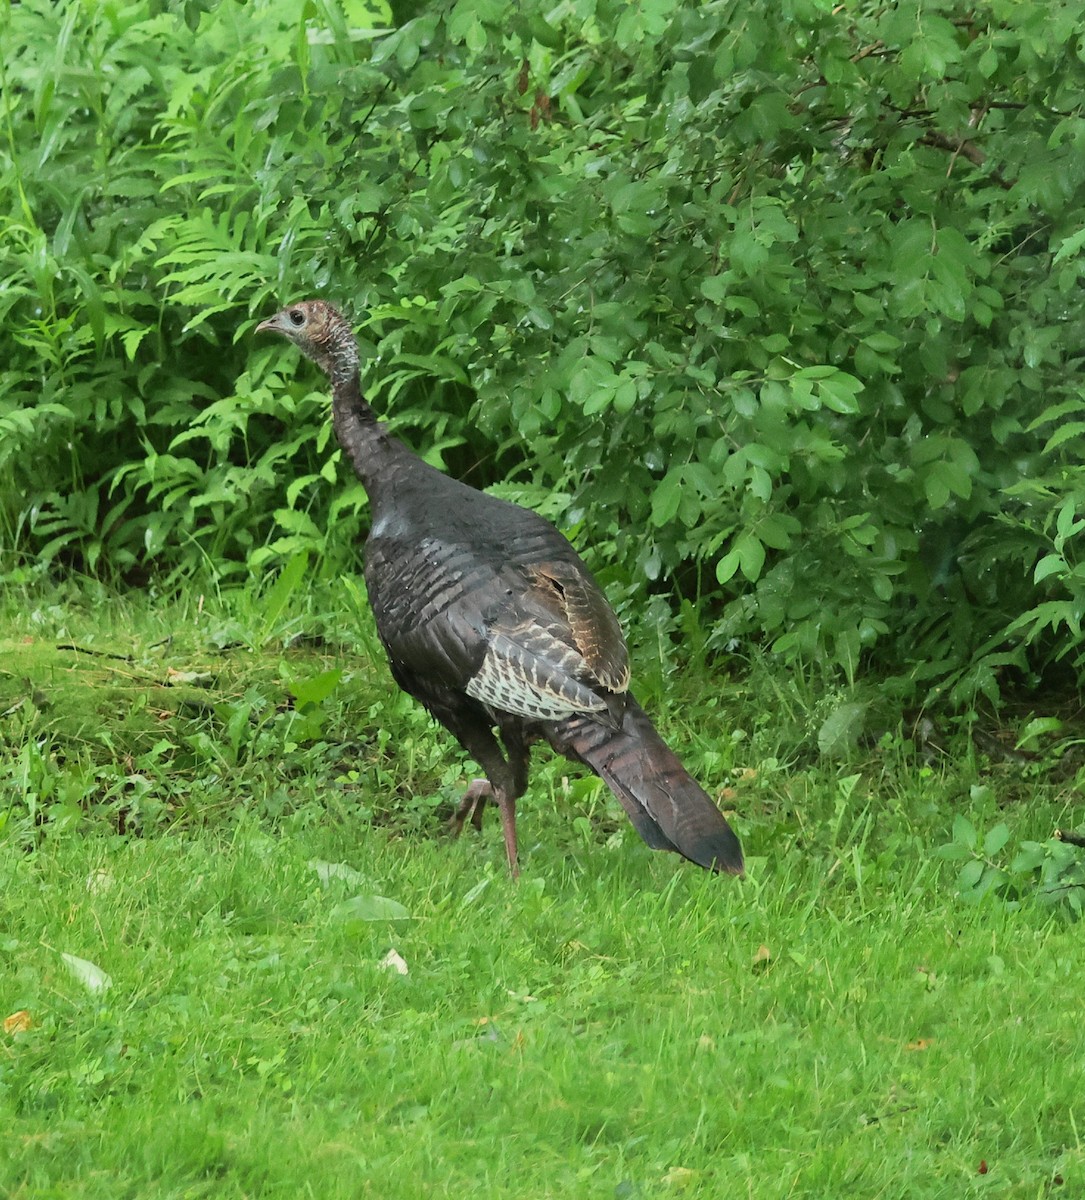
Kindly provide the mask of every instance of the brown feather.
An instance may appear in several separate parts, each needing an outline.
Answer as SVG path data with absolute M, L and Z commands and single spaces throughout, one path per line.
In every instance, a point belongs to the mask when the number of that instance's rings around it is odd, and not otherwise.
M 591 577 L 578 572 L 571 566 L 559 561 L 533 565 L 531 569 L 540 593 L 551 601 L 557 616 L 568 628 L 576 648 L 601 686 L 616 693 L 624 693 L 630 685 L 630 669 L 628 652 L 623 633 L 616 617 L 605 597 Z

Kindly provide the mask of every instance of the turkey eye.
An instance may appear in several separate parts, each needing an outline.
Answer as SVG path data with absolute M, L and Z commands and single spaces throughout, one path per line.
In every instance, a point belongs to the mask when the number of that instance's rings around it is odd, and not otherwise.
M 289 318 L 294 326 L 300 326 L 304 324 L 305 318 L 304 313 L 299 309 L 290 310 Z

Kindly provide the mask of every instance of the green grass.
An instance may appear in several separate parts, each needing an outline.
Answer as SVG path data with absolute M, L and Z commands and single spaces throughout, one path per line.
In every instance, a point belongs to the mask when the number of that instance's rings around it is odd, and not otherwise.
M 468 771 L 459 754 L 387 681 L 363 613 L 353 627 L 335 595 L 293 596 L 268 625 L 266 596 L 155 603 L 83 592 L 10 597 L 0 637 L 0 777 L 8 798 L 0 861 L 0 1018 L 26 1012 L 0 1035 L 0 1194 L 19 1198 L 372 1197 L 1038 1197 L 1085 1194 L 1080 1004 L 1085 962 L 1080 926 L 1034 896 L 1027 874 L 983 898 L 958 896 L 956 865 L 936 856 L 962 813 L 982 832 L 1005 820 L 1016 843 L 1083 817 L 1072 786 L 964 754 L 931 766 L 898 735 L 843 763 L 816 762 L 803 721 L 824 701 L 800 681 L 727 681 L 696 665 L 667 679 L 663 662 L 643 670 L 669 733 L 708 783 L 724 786 L 751 859 L 747 881 L 716 878 L 642 846 L 596 786 L 539 752 L 532 791 L 522 806 L 523 879 L 507 879 L 497 821 L 454 844 L 441 835 L 442 819 Z M 331 670 L 345 673 L 327 699 L 299 714 L 287 689 Z M 406 918 L 369 920 L 374 895 L 402 904 Z M 66 954 L 96 965 L 111 981 L 102 987 Z M 127 656 L 114 660 L 55 648 L 60 643 Z M 380 964 L 393 948 L 408 966 L 404 976 Z M 283 636 L 321 634 L 284 651 Z

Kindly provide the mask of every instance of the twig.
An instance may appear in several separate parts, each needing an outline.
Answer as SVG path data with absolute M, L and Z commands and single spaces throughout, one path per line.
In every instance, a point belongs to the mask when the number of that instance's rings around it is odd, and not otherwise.
M 950 151 L 955 155 L 961 155 L 977 166 L 982 166 L 985 161 L 985 156 L 982 150 L 973 143 L 966 140 L 949 137 L 937 131 L 929 131 L 922 140 L 937 148 Z
M 132 656 L 113 653 L 95 650 L 72 644 L 57 644 L 56 649 L 60 651 L 73 651 L 88 655 L 112 659 L 130 663 L 134 661 Z
M 942 150 L 951 152 L 952 157 L 949 170 L 958 156 L 962 156 L 978 167 L 982 167 L 987 159 L 984 153 L 975 143 L 962 139 L 949 137 L 937 131 L 929 131 L 919 139 L 920 143 Z M 1013 185 L 1013 181 L 1006 180 L 998 170 L 991 170 L 990 175 L 994 182 L 1004 190 L 1009 190 Z

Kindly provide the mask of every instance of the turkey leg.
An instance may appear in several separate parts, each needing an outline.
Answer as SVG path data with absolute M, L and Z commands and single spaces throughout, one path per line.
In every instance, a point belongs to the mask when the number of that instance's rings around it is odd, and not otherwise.
M 459 837 L 462 833 L 465 822 L 469 819 L 475 831 L 481 831 L 486 802 L 493 800 L 493 788 L 487 779 L 474 779 L 468 787 L 450 822 L 453 837 Z

